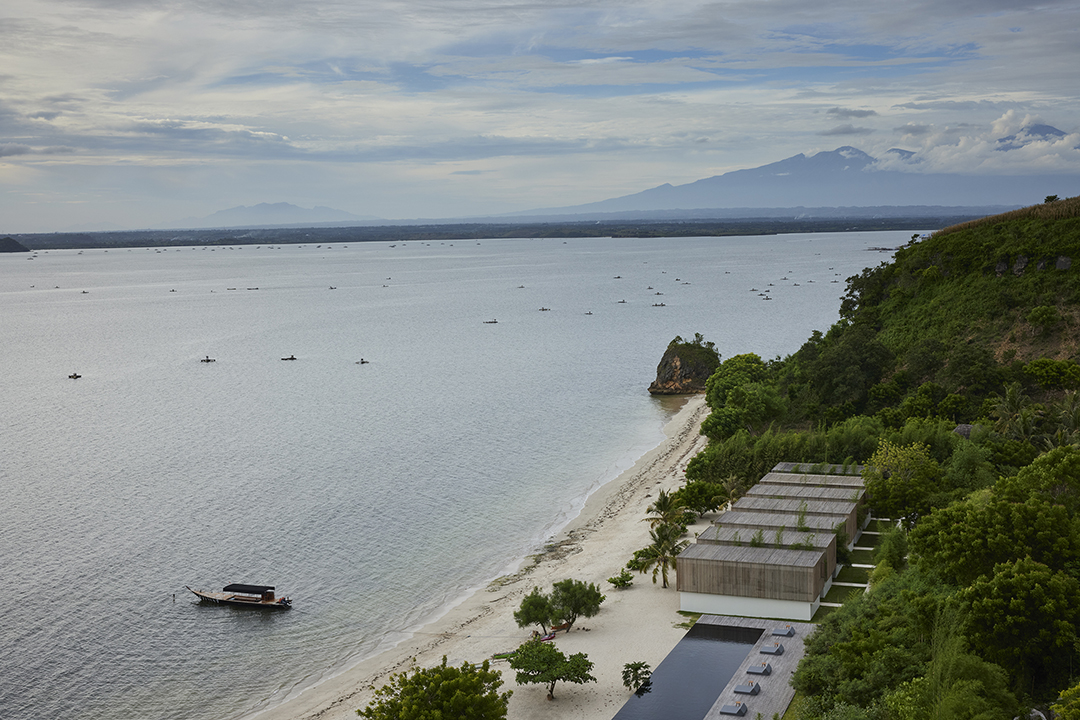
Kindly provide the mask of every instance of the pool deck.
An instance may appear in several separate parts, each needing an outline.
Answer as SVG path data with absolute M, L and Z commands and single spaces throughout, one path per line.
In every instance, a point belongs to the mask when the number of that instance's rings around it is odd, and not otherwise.
M 816 628 L 814 624 L 789 621 L 712 615 L 702 615 L 696 623 L 700 624 L 763 629 L 762 634 L 703 720 L 722 720 L 735 716 L 721 711 L 726 706 L 733 706 L 738 702 L 746 706 L 745 718 L 755 719 L 759 713 L 764 720 L 772 720 L 774 714 L 784 715 L 795 693 L 790 683 L 790 679 L 804 653 L 804 639 Z M 757 695 L 735 694 L 736 685 L 745 685 L 751 680 L 761 688 Z M 750 666 L 760 666 L 763 661 L 771 665 L 772 673 L 766 676 L 746 673 Z M 766 654 L 761 651 L 767 646 L 771 646 L 778 642 L 785 648 L 782 655 Z M 790 626 L 794 631 L 794 635 L 789 637 L 775 636 L 771 633 L 775 629 L 783 629 Z

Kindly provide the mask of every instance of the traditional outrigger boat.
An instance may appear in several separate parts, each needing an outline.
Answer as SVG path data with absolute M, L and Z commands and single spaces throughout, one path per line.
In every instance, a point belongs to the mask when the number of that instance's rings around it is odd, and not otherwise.
M 276 598 L 273 586 L 269 586 L 242 584 L 229 584 L 220 592 L 213 592 L 197 590 L 184 586 L 203 601 L 211 603 L 270 609 L 291 609 L 291 599 L 287 597 Z

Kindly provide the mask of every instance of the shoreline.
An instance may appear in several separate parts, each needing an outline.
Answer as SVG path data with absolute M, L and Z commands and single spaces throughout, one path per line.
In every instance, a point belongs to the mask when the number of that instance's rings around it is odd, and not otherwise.
M 674 490 L 684 481 L 686 463 L 706 445 L 698 429 L 708 410 L 703 395 L 693 395 L 664 427 L 664 439 L 626 470 L 588 495 L 580 512 L 547 542 L 542 552 L 522 558 L 515 571 L 474 589 L 433 620 L 409 632 L 406 639 L 304 690 L 280 704 L 247 716 L 261 720 L 342 720 L 356 717 L 355 710 L 366 706 L 375 690 L 388 682 L 389 676 L 414 666 L 430 667 L 446 656 L 448 664 L 480 663 L 494 654 L 514 649 L 528 638 L 532 628 L 518 628 L 512 614 L 535 585 L 548 592 L 552 583 L 569 577 L 597 584 L 607 597 L 597 617 L 580 620 L 570 633 L 559 633 L 554 643 L 567 654 L 584 651 L 595 664 L 593 672 L 599 682 L 584 685 L 560 684 L 555 693 L 559 716 L 595 720 L 610 718 L 629 696 L 620 679 L 624 663 L 643 660 L 655 668 L 682 636 L 676 590 L 652 584 L 650 575 L 635 574 L 634 586 L 624 590 L 614 590 L 605 578 L 618 574 L 634 551 L 648 544 L 648 525 L 641 521 L 656 489 Z M 546 699 L 546 690 L 538 685 L 518 686 L 507 663 L 492 661 L 492 667 L 502 671 L 502 691 L 513 690 L 507 716 L 509 720 L 549 719 L 554 708 Z

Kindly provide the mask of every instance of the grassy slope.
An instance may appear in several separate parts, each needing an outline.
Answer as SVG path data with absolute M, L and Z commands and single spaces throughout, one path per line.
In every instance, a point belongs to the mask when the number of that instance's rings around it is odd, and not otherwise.
M 883 271 L 887 281 L 878 298 L 869 298 L 880 322 L 880 340 L 900 357 L 909 348 L 936 338 L 947 347 L 960 343 L 975 343 L 990 350 L 999 362 L 1047 357 L 1058 359 L 1078 359 L 1080 344 L 1080 197 L 1046 205 L 1040 205 L 943 230 L 898 252 L 893 266 Z M 1031 309 L 1038 306 L 1054 306 L 1064 320 L 1046 333 L 1026 320 Z M 1069 270 L 1054 269 L 1060 255 L 1074 259 Z

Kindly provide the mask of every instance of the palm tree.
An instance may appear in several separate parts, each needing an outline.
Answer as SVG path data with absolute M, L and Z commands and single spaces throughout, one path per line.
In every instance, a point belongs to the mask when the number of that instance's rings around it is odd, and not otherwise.
M 732 504 L 738 500 L 741 495 L 741 481 L 737 474 L 731 474 L 721 480 L 721 484 L 728 494 L 729 504 Z
M 676 498 L 675 494 L 660 490 L 657 499 L 647 510 L 649 517 L 645 518 L 653 529 L 664 525 L 677 526 L 681 530 L 677 535 L 683 535 L 687 524 L 687 508 Z
M 664 589 L 668 587 L 668 568 L 676 569 L 676 557 L 690 544 L 688 540 L 680 540 L 681 531 L 678 526 L 661 524 L 650 531 L 652 544 L 634 553 L 634 558 L 626 565 L 629 569 L 638 571 L 644 574 L 651 569 L 653 583 L 656 584 L 657 574 L 661 575 Z

